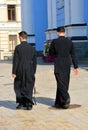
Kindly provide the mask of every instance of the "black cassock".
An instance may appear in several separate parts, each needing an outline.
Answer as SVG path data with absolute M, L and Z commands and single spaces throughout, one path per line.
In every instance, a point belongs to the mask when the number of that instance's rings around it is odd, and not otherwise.
M 34 48 L 29 44 L 25 41 L 20 44 L 21 45 L 16 46 L 14 53 L 13 59 L 13 63 L 12 74 L 16 74 L 16 78 L 14 80 L 14 88 L 16 95 L 16 101 L 17 103 L 21 103 L 23 104 L 28 103 L 33 104 L 32 98 L 34 83 L 35 83 L 35 79 L 36 65 L 36 52 Z
M 70 100 L 70 97 L 68 92 L 69 86 L 70 74 L 71 58 L 74 66 L 74 68 L 78 68 L 77 58 L 76 57 L 75 53 L 74 46 L 71 40 L 68 39 L 63 36 L 61 36 L 58 38 L 53 40 L 51 44 L 50 49 L 49 51 L 50 55 L 55 57 L 54 70 L 55 76 L 57 83 L 57 88 L 56 97 L 55 104 L 61 104 L 61 102 L 65 103 L 68 99 Z M 70 101 L 68 102 L 70 103 Z

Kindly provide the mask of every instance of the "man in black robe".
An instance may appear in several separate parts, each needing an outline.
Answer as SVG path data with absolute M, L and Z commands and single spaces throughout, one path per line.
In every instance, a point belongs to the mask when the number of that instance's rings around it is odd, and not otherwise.
M 12 75 L 13 79 L 14 77 L 14 88 L 16 96 L 16 103 L 19 103 L 17 107 L 15 108 L 19 109 L 23 109 L 23 107 L 26 107 L 27 110 L 31 110 L 33 106 L 32 96 L 33 92 L 33 89 L 35 81 L 36 64 L 36 52 L 34 47 L 33 47 L 29 44 L 28 44 L 26 40 L 27 40 L 27 33 L 24 31 L 23 31 L 19 33 L 19 37 L 21 44 L 17 45 L 14 52 L 13 62 Z
M 78 66 L 77 59 L 75 53 L 74 46 L 71 40 L 67 39 L 65 36 L 65 31 L 64 27 L 59 27 L 58 26 L 57 31 L 58 38 L 53 40 L 52 42 L 49 50 L 49 53 L 52 57 L 53 55 L 55 59 L 54 68 L 54 72 L 57 83 L 57 90 L 56 95 L 55 104 L 54 106 L 58 108 L 60 107 L 63 108 L 68 108 L 70 103 L 70 96 L 68 92 L 69 86 L 70 74 L 71 60 L 71 58 L 74 66 L 74 70 L 75 74 L 78 74 Z

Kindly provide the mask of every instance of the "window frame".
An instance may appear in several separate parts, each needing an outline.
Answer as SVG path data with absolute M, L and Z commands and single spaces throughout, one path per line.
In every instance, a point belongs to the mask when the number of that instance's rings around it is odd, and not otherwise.
M 16 34 L 14 35 L 10 34 L 9 36 L 8 34 L 9 44 L 9 51 L 13 52 L 15 48 L 15 47 L 17 44 L 17 35 Z M 11 37 L 10 38 L 10 36 L 11 36 Z
M 8 4 L 7 7 L 8 20 L 9 21 L 16 21 L 16 5 L 14 4 L 12 5 Z

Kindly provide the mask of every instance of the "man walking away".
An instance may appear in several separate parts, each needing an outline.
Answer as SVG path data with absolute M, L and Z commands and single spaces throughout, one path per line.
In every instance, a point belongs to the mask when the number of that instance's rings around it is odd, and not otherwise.
M 59 27 L 58 26 L 57 31 L 58 38 L 53 40 L 50 47 L 49 53 L 52 57 L 53 55 L 55 59 L 54 68 L 54 72 L 57 83 L 57 89 L 55 103 L 55 107 L 60 108 L 58 107 L 62 108 L 66 108 L 65 109 L 69 107 L 70 101 L 70 96 L 68 92 L 69 88 L 70 72 L 71 62 L 71 58 L 74 66 L 74 70 L 75 74 L 78 74 L 78 66 L 77 59 L 75 53 L 74 46 L 71 40 L 70 40 L 66 38 L 65 37 L 65 31 L 64 27 Z
M 14 88 L 16 96 L 16 103 L 19 103 L 17 107 L 15 108 L 19 109 L 23 109 L 23 107 L 26 107 L 27 110 L 31 110 L 33 106 L 32 96 L 33 92 L 33 89 L 35 81 L 36 64 L 36 53 L 35 48 L 34 48 L 29 44 L 28 44 L 26 40 L 27 40 L 27 33 L 24 31 L 23 31 L 19 33 L 19 37 L 21 44 L 17 45 L 14 52 L 13 62 L 12 75 L 13 79 L 14 77 Z

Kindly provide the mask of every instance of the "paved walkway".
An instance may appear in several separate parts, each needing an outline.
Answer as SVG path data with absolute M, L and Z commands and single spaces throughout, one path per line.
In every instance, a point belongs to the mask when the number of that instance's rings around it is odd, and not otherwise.
M 51 107 L 54 103 L 55 94 L 56 90 L 56 84 L 55 79 L 53 73 L 53 65 L 48 63 L 49 64 L 44 63 L 40 60 L 38 60 L 38 63 L 36 77 L 36 82 L 35 86 L 36 88 L 36 92 L 35 96 L 36 96 L 37 105 L 34 105 L 33 109 L 31 111 L 25 110 L 17 110 L 15 109 L 16 105 L 15 100 L 15 96 L 13 88 L 13 80 L 11 76 L 11 73 L 12 65 L 10 61 L 0 61 L 0 130 L 88 130 L 88 64 L 84 65 L 80 65 L 79 71 L 80 71 L 78 76 L 75 76 L 73 72 L 73 68 L 72 67 L 71 74 L 70 87 L 69 91 L 71 98 L 71 104 L 70 108 L 65 110 L 61 109 L 55 109 Z

